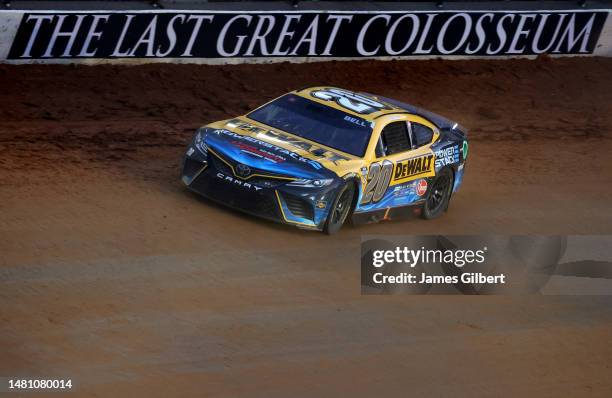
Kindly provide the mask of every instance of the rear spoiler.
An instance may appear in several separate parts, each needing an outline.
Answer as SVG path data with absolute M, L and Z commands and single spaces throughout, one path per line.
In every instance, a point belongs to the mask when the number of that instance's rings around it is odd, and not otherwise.
M 426 110 L 422 108 L 385 97 L 366 93 L 359 93 L 368 96 L 370 96 L 413 114 L 423 117 L 437 126 L 439 130 L 444 130 L 458 134 L 464 137 L 467 135 L 467 129 L 455 122 L 437 114 Z

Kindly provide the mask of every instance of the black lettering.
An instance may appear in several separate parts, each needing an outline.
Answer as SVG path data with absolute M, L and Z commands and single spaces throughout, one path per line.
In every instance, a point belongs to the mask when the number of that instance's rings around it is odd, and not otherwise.
M 409 161 L 409 164 L 407 169 L 406 176 L 409 176 L 415 174 L 419 171 L 420 165 L 420 161 L 418 164 L 417 161 L 421 159 L 413 159 Z
M 403 163 L 400 162 L 396 164 L 396 168 L 395 172 L 394 179 L 400 179 L 402 175 L 403 171 Z

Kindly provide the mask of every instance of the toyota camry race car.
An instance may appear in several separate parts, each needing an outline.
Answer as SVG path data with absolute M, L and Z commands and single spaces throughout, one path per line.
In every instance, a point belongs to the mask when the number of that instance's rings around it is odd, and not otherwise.
M 427 219 L 435 218 L 447 210 L 452 195 L 461 184 L 468 152 L 468 143 L 465 130 L 457 124 L 433 113 L 388 98 L 331 87 L 315 87 L 295 91 L 284 95 L 242 116 L 209 124 L 198 129 L 184 157 L 182 180 L 190 189 L 215 201 L 254 215 L 303 228 L 325 231 L 330 234 L 338 231 L 348 217 L 355 223 L 374 222 L 418 214 Z

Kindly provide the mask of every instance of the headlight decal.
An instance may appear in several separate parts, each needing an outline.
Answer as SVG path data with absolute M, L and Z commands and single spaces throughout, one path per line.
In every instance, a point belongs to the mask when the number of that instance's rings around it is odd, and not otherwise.
M 207 155 L 208 151 L 208 147 L 205 141 L 203 132 L 200 130 L 197 131 L 194 141 L 194 146 L 203 154 Z
M 287 184 L 287 185 L 291 186 L 309 188 L 319 188 L 324 187 L 330 185 L 333 181 L 333 179 L 298 179 Z

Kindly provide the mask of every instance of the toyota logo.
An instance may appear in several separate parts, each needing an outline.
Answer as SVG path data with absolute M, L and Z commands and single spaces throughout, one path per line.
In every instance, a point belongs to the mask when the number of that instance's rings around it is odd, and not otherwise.
M 250 175 L 251 171 L 250 167 L 244 164 L 238 164 L 236 167 L 236 174 L 241 177 L 245 177 L 249 175 Z

